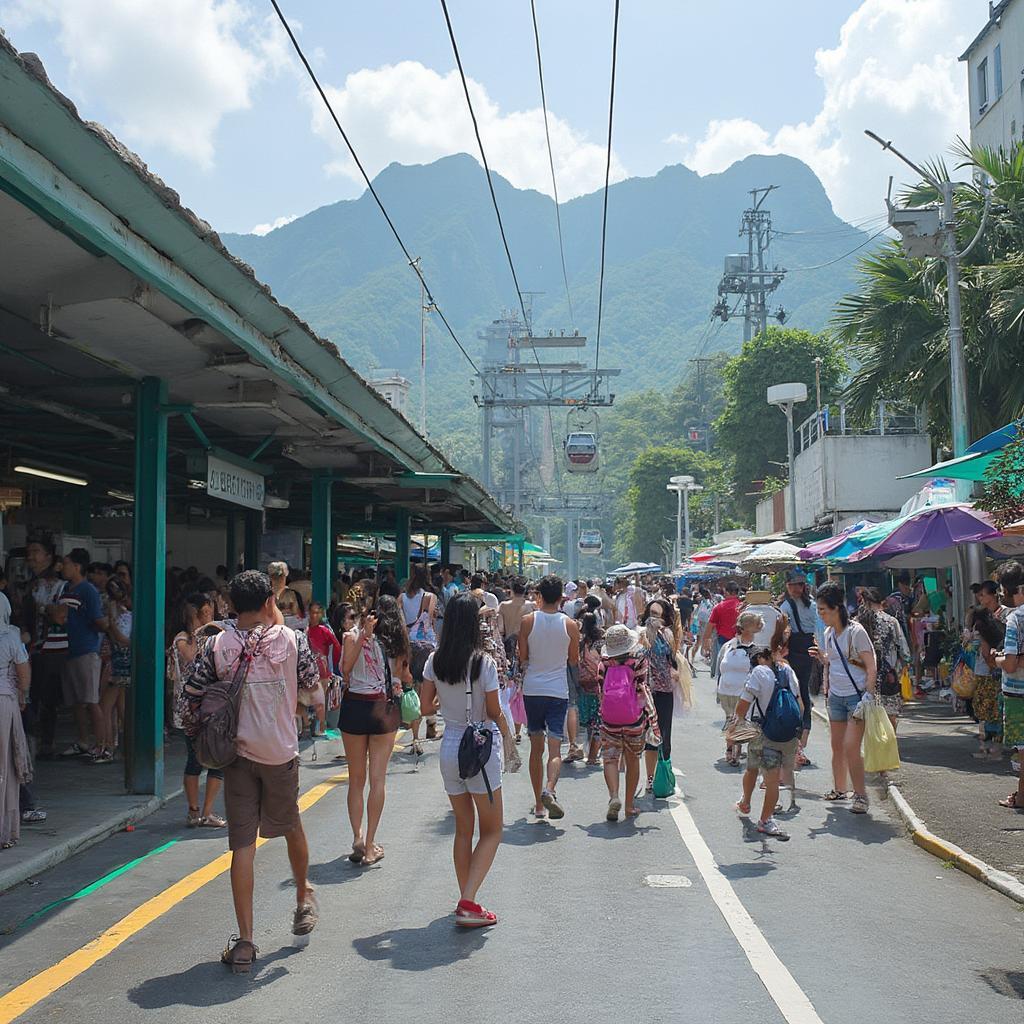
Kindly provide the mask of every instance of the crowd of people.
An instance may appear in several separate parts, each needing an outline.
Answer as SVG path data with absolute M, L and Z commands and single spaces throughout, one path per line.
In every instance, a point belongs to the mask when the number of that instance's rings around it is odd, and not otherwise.
M 299 740 L 337 728 L 344 746 L 352 863 L 369 869 L 383 860 L 387 770 L 400 728 L 409 728 L 408 755 L 419 758 L 425 741 L 440 739 L 437 761 L 455 821 L 453 855 L 458 895 L 453 917 L 459 927 L 493 926 L 498 919 L 478 899 L 503 834 L 502 774 L 520 769 L 524 727 L 535 818 L 557 820 L 568 813 L 558 788 L 565 763 L 601 769 L 607 788 L 607 822 L 632 819 L 664 768 L 674 793 L 671 760 L 676 710 L 689 704 L 698 655 L 708 662 L 723 714 L 724 764 L 742 772 L 736 811 L 750 816 L 758 779 L 763 793 L 756 831 L 782 841 L 789 838 L 777 819 L 783 789 L 795 810 L 796 771 L 810 764 L 807 749 L 815 695 L 824 694 L 830 731 L 832 786 L 824 798 L 863 815 L 870 807 L 861 750 L 866 707 L 879 703 L 896 727 L 908 672 L 919 673 L 927 642 L 912 626 L 922 611 L 904 577 L 890 596 L 866 587 L 849 594 L 833 580 L 815 587 L 800 569 L 786 574 L 783 594 L 742 588 L 732 579 L 718 588 L 678 587 L 668 578 L 563 581 L 552 575 L 538 581 L 450 566 L 416 567 L 401 581 L 389 569 L 338 575 L 327 603 L 315 602 L 308 577 L 276 561 L 263 572 L 172 570 L 168 576 L 167 725 L 186 737 L 187 827 L 227 829 L 238 932 L 222 956 L 232 971 L 249 971 L 258 953 L 253 942 L 254 857 L 257 837 L 285 837 L 296 886 L 295 935 L 312 932 L 320 912 L 307 876 L 308 850 L 298 809 Z M 29 538 L 26 576 L 7 599 L 0 587 L 0 734 L 4 784 L 0 789 L 0 839 L 5 847 L 17 841 L 20 821 L 41 821 L 30 786 L 32 755 L 107 764 L 124 740 L 124 693 L 131 676 L 131 566 L 94 563 L 78 548 L 59 560 L 45 538 Z M 979 758 L 1024 746 L 1024 567 L 1008 562 L 996 582 L 979 583 L 965 638 L 976 678 L 972 707 L 979 724 Z M 238 700 L 231 757 L 220 757 L 212 723 L 231 700 Z M 65 750 L 56 746 L 57 711 L 71 707 L 76 738 Z M 1024 776 L 1004 806 L 1024 808 Z

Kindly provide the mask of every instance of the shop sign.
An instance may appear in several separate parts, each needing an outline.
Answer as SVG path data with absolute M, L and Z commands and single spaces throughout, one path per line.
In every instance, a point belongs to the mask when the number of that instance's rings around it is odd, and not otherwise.
M 209 496 L 249 508 L 261 510 L 264 506 L 265 488 L 265 477 L 210 453 L 207 457 L 207 492 Z

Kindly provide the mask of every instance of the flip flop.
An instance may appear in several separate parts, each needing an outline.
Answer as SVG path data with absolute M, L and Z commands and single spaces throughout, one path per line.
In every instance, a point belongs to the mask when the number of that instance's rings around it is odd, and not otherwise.
M 363 862 L 366 852 L 364 843 L 353 843 L 352 851 L 348 858 L 351 862 L 359 864 Z

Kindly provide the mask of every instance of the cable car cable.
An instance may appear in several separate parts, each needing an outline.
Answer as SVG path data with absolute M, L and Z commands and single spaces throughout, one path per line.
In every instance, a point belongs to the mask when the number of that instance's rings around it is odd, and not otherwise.
M 413 259 L 356 152 L 331 103 L 303 51 L 277 0 L 270 0 L 272 7 L 285 30 L 295 51 L 339 132 L 352 158 L 409 265 L 415 273 L 423 287 L 428 303 L 432 305 L 461 353 L 476 373 L 482 379 L 481 371 L 454 331 L 432 293 L 421 269 Z M 496 398 L 497 392 L 493 385 L 485 381 Z

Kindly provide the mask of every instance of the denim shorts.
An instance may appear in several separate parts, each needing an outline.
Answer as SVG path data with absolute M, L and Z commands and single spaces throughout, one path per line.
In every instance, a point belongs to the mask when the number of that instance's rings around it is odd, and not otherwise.
M 565 735 L 565 723 L 569 700 L 545 696 L 524 696 L 528 733 L 532 735 L 542 735 L 546 732 L 549 737 L 562 740 Z
M 830 722 L 845 722 L 851 719 L 862 698 L 856 694 L 845 696 L 836 695 L 830 692 L 828 698 L 828 715 Z

